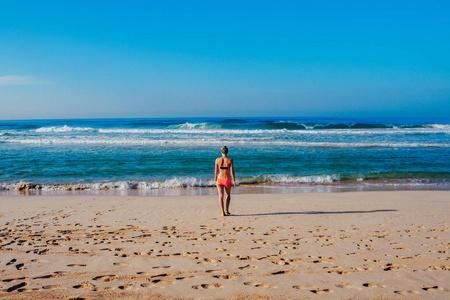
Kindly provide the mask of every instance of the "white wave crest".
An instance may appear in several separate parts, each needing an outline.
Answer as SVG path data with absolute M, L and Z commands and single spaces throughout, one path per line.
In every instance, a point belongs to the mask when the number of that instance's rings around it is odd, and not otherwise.
M 0 191 L 5 191 L 14 190 L 16 185 L 17 184 L 7 183 L 4 183 L 0 184 Z
M 450 133 L 450 125 L 431 125 L 425 128 L 398 128 L 376 129 L 314 129 L 308 126 L 307 130 L 268 129 L 224 129 L 217 125 L 205 123 L 201 123 L 195 124 L 188 123 L 179 125 L 172 125 L 165 129 L 157 128 L 102 128 L 96 129 L 89 127 L 71 127 L 67 126 L 57 127 L 44 127 L 35 130 L 39 133 L 78 132 L 90 132 L 94 131 L 100 133 L 107 134 L 111 133 L 118 134 L 125 134 L 129 133 L 134 134 L 200 134 L 211 135 L 220 134 L 229 135 L 227 134 L 238 135 L 261 135 L 265 134 L 272 135 L 291 135 L 295 136 L 312 135 L 384 135 L 388 134 L 391 135 L 439 133 Z
M 213 181 L 202 180 L 197 178 L 191 177 L 174 177 L 161 182 L 160 181 L 144 182 L 146 181 L 137 182 L 123 181 L 117 182 L 97 183 L 89 184 L 85 187 L 88 189 L 99 190 L 125 190 L 136 189 L 140 190 L 161 189 L 185 188 L 200 187 L 208 187 L 215 186 L 215 182 Z
M 174 177 L 176 178 L 168 179 L 161 183 L 160 182 L 156 182 L 152 184 L 152 188 L 181 188 L 202 187 L 208 187 L 215 186 L 215 182 L 212 180 L 207 181 L 199 179 L 192 177 Z
M 431 125 L 427 125 L 427 127 L 438 129 L 446 130 L 450 130 L 450 125 L 448 124 L 429 124 Z
M 64 126 L 60 126 L 44 127 L 36 129 L 36 132 L 42 132 L 40 133 L 49 132 L 65 132 L 84 131 L 92 131 L 96 129 L 89 127 L 72 127 L 65 125 Z
M 282 175 L 276 174 L 278 175 L 266 175 L 264 176 L 264 180 L 278 183 L 330 183 L 340 181 L 340 176 L 337 174 L 318 175 L 300 176 L 286 175 Z
M 186 122 L 185 124 L 171 125 L 167 128 L 172 129 L 214 129 L 221 128 L 221 125 L 217 124 L 203 123 L 192 123 Z
M 98 132 L 101 133 L 135 133 L 133 134 L 142 133 L 166 133 L 166 131 L 158 129 L 129 129 L 115 128 L 112 128 L 108 129 L 98 129 Z

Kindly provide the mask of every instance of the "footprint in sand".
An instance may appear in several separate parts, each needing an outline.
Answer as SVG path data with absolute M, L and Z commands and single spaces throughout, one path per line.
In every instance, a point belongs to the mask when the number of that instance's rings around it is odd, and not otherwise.
M 282 260 L 278 261 L 272 261 L 273 264 L 282 265 L 289 265 L 289 262 Z
M 320 263 L 333 264 L 332 262 L 321 260 L 314 260 L 313 263 Z
M 423 287 L 422 290 L 426 291 L 430 291 L 443 290 L 443 288 L 438 286 L 433 286 L 429 287 Z
M 333 243 L 329 243 L 327 244 L 323 244 L 322 247 L 337 247 L 338 245 Z
M 175 279 L 180 281 L 183 280 L 191 278 L 195 278 L 197 276 L 187 276 L 183 277 L 176 277 Z
M 244 285 L 250 285 L 256 287 L 274 288 L 277 288 L 277 286 L 268 284 L 255 282 L 251 281 L 252 282 L 244 282 Z
M 244 265 L 246 266 L 238 267 L 239 270 L 241 270 L 249 268 L 257 268 L 257 266 L 251 265 Z
M 149 272 L 137 272 L 138 275 L 154 275 L 157 273 Z
M 348 288 L 357 290 L 361 290 L 362 288 L 350 285 L 351 284 L 337 284 L 336 287 L 343 288 Z
M 78 285 L 73 286 L 73 288 L 78 289 L 94 289 L 95 287 L 92 283 L 85 281 L 87 282 L 84 282 Z
M 371 283 L 373 282 L 366 282 L 368 283 L 364 283 L 363 286 L 366 287 L 378 287 L 383 288 L 386 286 L 382 284 Z
M 237 239 L 227 239 L 219 242 L 222 243 L 235 243 L 241 241 Z
M 327 272 L 329 273 L 333 273 L 341 275 L 349 274 L 351 272 L 347 271 L 333 270 Z
M 420 293 L 419 292 L 414 290 L 405 291 L 399 290 L 393 292 L 400 295 L 416 294 Z
M 10 282 L 18 280 L 24 280 L 28 278 L 26 277 L 22 277 L 18 278 L 13 278 L 1 280 L 4 282 Z
M 406 267 L 406 265 L 402 265 L 389 263 L 385 266 L 384 271 L 388 271 L 395 270 L 399 269 L 403 267 Z
M 221 279 L 231 279 L 235 277 L 232 275 L 214 275 L 213 277 Z
M 47 286 L 43 286 L 42 288 L 48 290 L 63 289 L 64 289 L 66 288 L 58 285 L 45 285 Z
M 50 275 L 45 275 L 37 277 L 32 278 L 34 279 L 48 279 L 53 278 L 58 276 L 55 274 L 48 274 Z
M 293 270 L 281 270 L 283 271 L 279 271 L 271 273 L 271 275 L 276 275 L 287 274 L 292 273 L 295 271 Z
M 18 290 L 24 287 L 25 286 L 29 285 L 28 284 L 27 282 L 23 282 L 21 283 L 20 283 L 16 285 L 12 286 L 7 289 L 6 288 L 6 292 L 14 292 L 12 291 Z
M 48 260 L 40 259 L 34 259 L 32 260 L 31 261 L 31 262 L 46 263 L 50 262 Z
M 236 258 L 240 260 L 257 260 L 256 258 L 245 255 L 237 255 Z
M 263 239 L 254 239 L 253 241 L 254 243 L 263 244 L 267 244 L 268 242 L 267 240 Z
M 196 285 L 192 286 L 193 289 L 197 289 L 200 290 L 205 289 L 218 288 L 222 288 L 223 286 L 223 285 L 216 283 L 212 283 L 214 284 L 204 284 Z
M 161 274 L 158 274 L 151 276 L 152 278 L 159 277 L 163 277 L 174 276 L 174 274 L 163 273 L 159 273 Z
M 209 273 L 220 272 L 224 272 L 228 270 L 225 269 L 210 269 L 212 270 L 207 270 L 204 272 Z
M 70 267 L 85 267 L 88 265 L 86 264 L 70 264 L 66 266 Z
M 151 268 L 155 269 L 161 269 L 172 268 L 172 266 L 155 266 Z
M 116 266 L 132 266 L 128 263 L 118 262 L 113 264 Z
M 93 278 L 93 280 L 100 281 L 108 282 L 113 281 L 117 279 L 116 275 L 104 275 L 102 276 L 98 276 Z
M 150 282 L 154 284 L 158 283 L 162 283 L 173 284 L 174 282 L 169 280 L 161 279 L 155 279 Z
M 135 286 L 127 285 L 121 285 L 123 286 L 119 286 L 118 288 L 124 290 L 138 290 L 139 288 Z
M 204 258 L 203 261 L 207 263 L 215 263 L 222 262 L 221 260 L 213 258 Z
M 447 265 L 443 266 L 430 266 L 428 267 L 434 270 L 439 270 L 450 271 L 450 266 L 446 266 Z
M 146 282 L 148 283 L 143 283 L 142 282 L 141 287 L 147 288 L 145 287 L 148 287 L 156 288 L 161 289 L 166 287 L 163 285 L 155 285 L 157 284 L 152 282 Z
M 326 293 L 330 293 L 334 292 L 330 289 L 311 289 L 313 290 L 309 290 L 313 293 L 318 294 Z

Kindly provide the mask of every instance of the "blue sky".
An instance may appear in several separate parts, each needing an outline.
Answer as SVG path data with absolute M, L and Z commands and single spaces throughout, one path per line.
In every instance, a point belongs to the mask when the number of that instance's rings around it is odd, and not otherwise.
M 311 116 L 349 117 L 358 116 L 414 117 L 444 117 L 450 115 L 450 1 L 154 1 L 0 1 L 0 119 L 146 117 Z

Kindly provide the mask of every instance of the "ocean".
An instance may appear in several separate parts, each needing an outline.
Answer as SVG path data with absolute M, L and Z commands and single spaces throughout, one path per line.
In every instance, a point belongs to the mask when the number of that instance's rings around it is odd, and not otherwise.
M 326 118 L 272 118 L 206 118 L 116 119 L 16 120 L 0 121 L 0 194 L 11 194 L 25 191 L 37 194 L 48 193 L 71 193 L 75 192 L 137 194 L 141 195 L 193 193 L 214 193 L 214 159 L 220 156 L 220 149 L 224 144 L 230 148 L 229 157 L 234 158 L 238 187 L 236 191 L 335 191 L 402 188 L 407 189 L 448 189 L 450 176 L 450 119 Z

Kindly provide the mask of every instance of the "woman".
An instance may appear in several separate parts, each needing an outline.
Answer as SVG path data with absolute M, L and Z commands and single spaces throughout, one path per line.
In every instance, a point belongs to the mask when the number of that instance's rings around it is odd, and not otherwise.
M 222 157 L 215 159 L 215 181 L 217 182 L 217 186 L 219 194 L 219 201 L 223 216 L 227 216 L 230 215 L 229 208 L 230 202 L 231 182 L 233 179 L 233 188 L 236 187 L 234 167 L 233 159 L 227 157 L 228 152 L 228 148 L 224 145 L 221 150 Z M 227 196 L 226 201 L 226 208 L 224 211 L 224 204 L 223 202 L 224 188 Z M 232 177 L 230 177 L 230 171 Z

